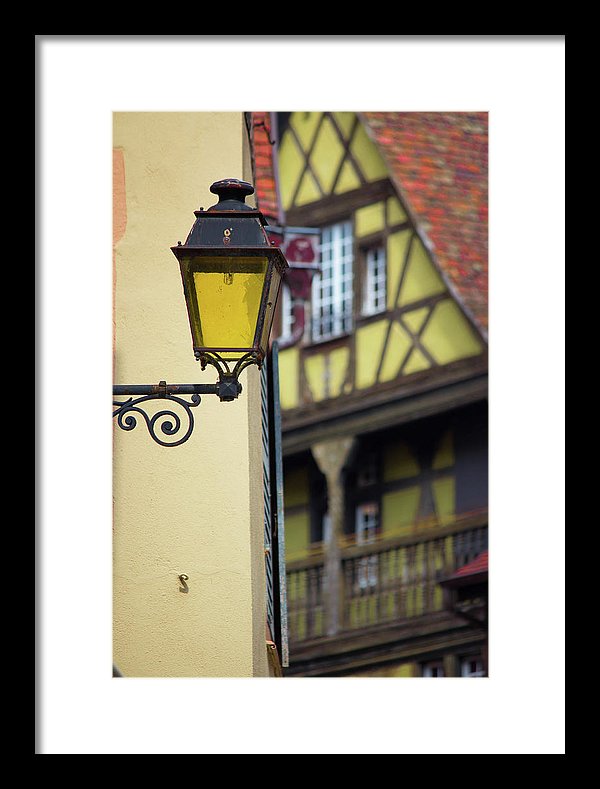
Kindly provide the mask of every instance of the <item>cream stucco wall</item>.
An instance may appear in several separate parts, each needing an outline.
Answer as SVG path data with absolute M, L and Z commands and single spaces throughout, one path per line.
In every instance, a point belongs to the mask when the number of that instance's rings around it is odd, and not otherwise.
M 114 660 L 125 676 L 208 677 L 269 676 L 265 637 L 265 598 L 259 381 L 256 367 L 242 373 L 243 394 L 233 403 L 220 403 L 216 396 L 205 396 L 195 412 L 196 428 L 188 443 L 168 449 L 154 443 L 141 422 L 132 432 L 114 430 L 114 525 L 113 630 Z M 115 182 L 114 316 L 115 347 L 114 380 L 118 384 L 214 383 L 216 370 L 203 371 L 194 359 L 178 264 L 169 247 L 185 239 L 194 221 L 193 210 L 211 205 L 218 199 L 207 190 L 212 182 L 230 176 L 252 181 L 248 141 L 242 113 L 118 113 L 114 114 Z M 180 591 L 180 573 L 189 576 L 187 593 Z

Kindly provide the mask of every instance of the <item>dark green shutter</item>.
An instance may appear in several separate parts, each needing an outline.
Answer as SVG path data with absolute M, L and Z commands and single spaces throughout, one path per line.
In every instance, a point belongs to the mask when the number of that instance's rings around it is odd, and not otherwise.
M 283 473 L 281 439 L 281 417 L 279 392 L 278 345 L 274 343 L 268 358 L 262 365 L 261 374 L 261 401 L 263 469 L 264 523 L 267 622 L 283 667 L 289 666 L 285 558 L 283 495 Z

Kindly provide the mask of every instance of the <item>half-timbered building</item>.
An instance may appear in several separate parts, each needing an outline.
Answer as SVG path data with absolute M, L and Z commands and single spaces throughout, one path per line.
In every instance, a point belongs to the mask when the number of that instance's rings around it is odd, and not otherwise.
M 487 406 L 487 114 L 479 113 L 300 112 L 251 114 L 258 204 L 273 226 L 275 243 L 283 244 L 291 269 L 280 302 L 277 329 L 282 431 L 289 652 L 288 676 L 484 676 L 487 672 L 488 469 Z

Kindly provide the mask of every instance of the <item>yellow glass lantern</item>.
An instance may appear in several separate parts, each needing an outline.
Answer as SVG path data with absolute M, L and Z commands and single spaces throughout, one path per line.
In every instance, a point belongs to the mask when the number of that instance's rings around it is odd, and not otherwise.
M 280 249 L 271 244 L 265 230 L 266 222 L 261 212 L 245 204 L 245 197 L 255 192 L 252 184 L 236 179 L 226 179 L 213 183 L 209 190 L 219 196 L 219 201 L 207 210 L 195 211 L 196 220 L 185 242 L 171 248 L 179 262 L 195 357 L 200 361 L 203 369 L 209 363 L 217 367 L 221 378 L 237 377 L 243 368 L 255 362 L 260 367 L 268 351 L 268 342 L 281 282 L 288 265 Z

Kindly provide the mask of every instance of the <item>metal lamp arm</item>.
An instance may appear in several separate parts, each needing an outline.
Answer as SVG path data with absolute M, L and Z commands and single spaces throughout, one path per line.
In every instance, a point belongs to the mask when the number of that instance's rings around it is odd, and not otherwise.
M 194 430 L 194 417 L 191 409 L 197 407 L 201 401 L 201 395 L 217 395 L 222 402 L 229 402 L 237 398 L 243 389 L 237 378 L 245 367 L 259 362 L 255 353 L 250 353 L 240 358 L 231 371 L 228 361 L 215 354 L 216 358 L 204 357 L 204 367 L 207 362 L 216 367 L 219 373 L 219 380 L 214 384 L 167 384 L 164 380 L 155 385 L 113 385 L 113 418 L 117 419 L 118 426 L 125 431 L 132 431 L 137 425 L 139 417 L 143 418 L 150 435 L 156 443 L 167 447 L 178 446 L 188 440 Z M 170 407 L 159 411 L 151 416 L 143 407 L 147 402 L 162 399 L 169 401 Z M 182 411 L 187 421 L 183 421 L 180 415 L 173 409 L 176 405 Z M 114 397 L 128 397 L 127 401 L 115 400 Z M 189 400 L 183 399 L 185 395 L 190 396 Z M 168 438 L 176 440 L 164 440 Z

